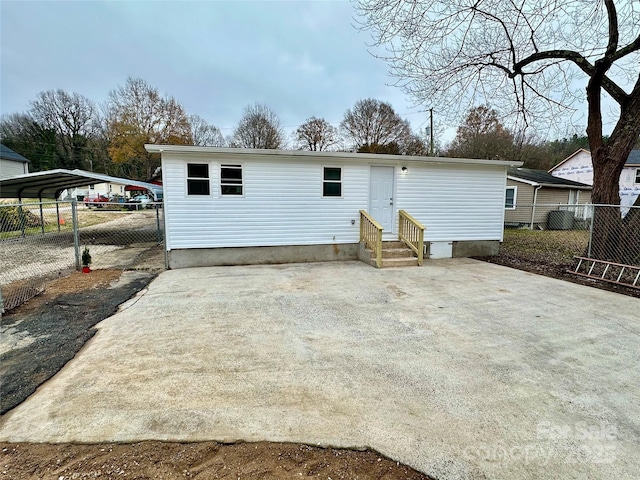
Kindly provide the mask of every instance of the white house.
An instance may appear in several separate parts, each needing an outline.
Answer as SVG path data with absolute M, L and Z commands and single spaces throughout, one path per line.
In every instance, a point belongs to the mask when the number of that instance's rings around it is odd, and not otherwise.
M 166 242 L 170 268 L 192 266 L 341 260 L 357 258 L 360 235 L 360 210 L 366 210 L 383 228 L 384 240 L 397 239 L 399 210 L 404 210 L 424 225 L 427 255 L 433 258 L 496 254 L 503 236 L 506 176 L 508 166 L 521 166 L 520 162 L 324 152 L 261 150 L 187 146 L 146 145 L 147 152 L 162 153 Z
M 9 148 L 4 145 L 0 144 L 0 179 L 29 173 L 28 168 L 29 161 L 28 159 Z
M 553 176 L 579 182 L 584 184 L 593 185 L 593 166 L 590 152 L 584 149 L 580 149 L 552 168 L 549 171 Z M 637 198 L 640 194 L 640 150 L 633 150 L 630 154 L 621 173 L 619 182 L 621 203 L 622 206 L 632 206 Z

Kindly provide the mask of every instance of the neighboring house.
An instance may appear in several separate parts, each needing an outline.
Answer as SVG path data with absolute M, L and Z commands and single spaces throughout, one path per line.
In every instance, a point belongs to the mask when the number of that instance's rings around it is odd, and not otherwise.
M 580 149 L 549 170 L 549 173 L 559 178 L 567 179 L 590 185 L 593 185 L 593 166 L 590 152 L 584 149 Z M 621 205 L 626 206 L 632 206 L 640 194 L 640 150 L 633 150 L 630 154 L 621 173 L 619 182 L 620 190 Z
M 0 179 L 12 177 L 18 175 L 29 173 L 28 168 L 29 160 L 11 149 L 0 143 Z
M 497 254 L 503 233 L 506 175 L 508 166 L 520 166 L 520 162 L 344 153 L 265 150 L 183 146 L 146 145 L 147 151 L 162 154 L 166 240 L 170 268 L 213 265 L 299 262 L 357 259 L 360 234 L 360 210 L 366 210 L 383 228 L 384 240 L 397 239 L 399 210 L 404 210 L 425 226 L 425 243 L 428 257 L 435 258 Z
M 558 205 L 574 205 L 590 203 L 591 191 L 592 187 L 586 184 L 554 176 L 544 171 L 521 168 L 508 170 L 505 200 L 505 224 L 513 226 L 540 226 L 544 228 L 549 228 L 548 220 L 550 211 L 571 209 L 579 219 L 584 219 L 590 213 L 589 209 L 572 207 L 562 207 Z
M 125 190 L 126 185 L 113 183 L 96 183 L 68 190 L 66 193 L 62 193 L 64 198 L 74 198 L 78 200 L 82 200 L 86 197 L 95 197 L 100 195 L 108 197 L 112 197 L 115 195 L 126 197 Z

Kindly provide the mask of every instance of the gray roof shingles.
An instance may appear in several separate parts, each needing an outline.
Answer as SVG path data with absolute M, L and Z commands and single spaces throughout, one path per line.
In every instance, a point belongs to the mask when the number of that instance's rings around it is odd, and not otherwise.
M 511 176 L 534 182 L 539 184 L 548 185 L 554 185 L 572 187 L 591 187 L 589 185 L 562 178 L 556 177 L 542 170 L 538 170 L 523 168 L 516 168 L 512 169 L 509 169 L 508 174 Z
M 632 150 L 625 164 L 626 165 L 640 166 L 640 149 L 635 149 L 637 150 Z
M 9 148 L 2 144 L 0 144 L 0 158 L 7 160 L 17 161 L 24 163 L 28 163 L 29 161 L 28 159 Z

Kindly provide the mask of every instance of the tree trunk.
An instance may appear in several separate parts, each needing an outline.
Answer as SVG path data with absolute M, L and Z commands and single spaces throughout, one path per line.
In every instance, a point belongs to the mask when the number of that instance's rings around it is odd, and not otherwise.
M 594 206 L 594 218 L 590 254 L 592 258 L 626 264 L 639 265 L 640 261 L 640 214 L 640 209 L 631 209 L 627 212 L 620 208 L 619 181 L 624 165 L 640 134 L 640 77 L 636 83 L 631 93 L 622 101 L 620 117 L 611 135 L 606 143 L 602 139 L 601 91 L 603 70 L 591 77 L 587 87 L 587 97 L 589 108 L 587 131 L 591 153 L 594 172 L 594 180 L 591 200 L 594 205 L 607 205 L 602 207 Z

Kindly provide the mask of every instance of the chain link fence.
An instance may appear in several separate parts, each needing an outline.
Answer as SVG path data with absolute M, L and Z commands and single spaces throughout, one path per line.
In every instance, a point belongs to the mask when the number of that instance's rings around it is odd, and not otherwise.
M 10 310 L 43 291 L 46 284 L 50 280 L 71 274 L 82 266 L 82 254 L 86 247 L 91 254 L 91 269 L 141 269 L 162 270 L 165 264 L 163 207 L 161 203 L 125 203 L 94 205 L 72 202 L 35 202 L 15 204 L 0 203 L 0 311 Z
M 505 233 L 500 255 L 516 264 L 520 262 L 531 265 L 538 264 L 542 273 L 546 267 L 560 271 L 577 269 L 579 260 L 575 257 L 582 257 L 597 261 L 583 262 L 582 266 L 591 277 L 597 277 L 611 282 L 638 287 L 640 283 L 635 277 L 637 269 L 621 269 L 626 265 L 633 267 L 640 267 L 640 207 L 581 204 L 577 205 L 557 204 L 518 205 L 511 209 L 505 211 Z M 604 262 L 615 264 L 609 267 Z

